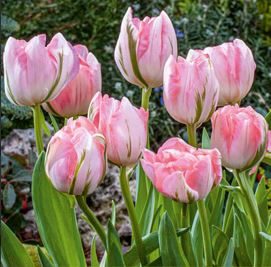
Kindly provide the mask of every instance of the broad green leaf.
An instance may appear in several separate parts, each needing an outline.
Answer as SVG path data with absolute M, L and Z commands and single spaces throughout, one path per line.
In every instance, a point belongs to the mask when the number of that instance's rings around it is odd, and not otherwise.
M 213 252 L 216 263 L 217 266 L 221 266 L 226 252 L 228 247 L 229 239 L 226 235 L 219 227 L 212 225 L 212 242 Z
M 55 189 L 46 175 L 44 165 L 45 154 L 42 152 L 35 166 L 33 174 L 32 193 L 32 197 L 36 220 L 41 238 L 55 265 L 60 266 L 86 266 L 85 259 L 76 220 L 74 208 L 74 197 L 62 194 Z
M 205 127 L 203 128 L 202 137 L 202 148 L 206 149 L 210 149 L 211 147 L 211 143 L 210 138 L 207 131 Z
M 222 227 L 223 213 L 224 200 L 225 196 L 225 191 L 218 187 L 214 189 L 217 191 L 217 192 L 214 205 L 211 211 L 211 214 L 209 220 L 209 224 L 211 225 L 215 225 L 221 227 Z
M 271 111 L 270 109 L 268 113 L 265 117 L 266 121 L 267 121 L 269 130 L 271 130 Z
M 165 210 L 173 223 L 173 224 L 176 229 L 178 225 L 177 221 L 177 217 L 176 219 L 173 203 L 175 201 L 171 199 L 164 196 L 162 197 L 163 199 L 163 205 Z
M 12 184 L 9 183 L 5 185 L 3 192 L 3 204 L 4 206 L 7 210 L 12 208 L 16 201 L 16 194 L 14 190 L 14 188 Z
M 178 242 L 177 236 L 172 222 L 166 211 L 162 218 L 159 228 L 158 235 L 159 243 L 159 247 L 163 265 L 166 266 L 186 266 L 187 264 L 187 260 L 184 255 L 184 254 L 180 252 L 182 251 L 180 246 Z
M 145 251 L 147 255 L 156 250 L 159 246 L 158 232 L 154 232 L 144 237 L 143 238 L 143 245 L 145 249 Z M 139 261 L 137 253 L 136 245 L 133 245 L 129 251 L 124 255 L 124 259 L 127 266 L 132 266 L 135 264 L 139 263 Z M 176 231 L 177 236 L 181 236 L 189 230 L 189 228 L 182 228 Z
M 96 252 L 96 237 L 95 234 L 92 240 L 91 249 L 91 267 L 98 267 L 100 266 L 99 263 Z
M 53 267 L 53 265 L 52 264 L 48 258 L 39 246 L 38 245 L 37 249 L 40 261 L 43 267 Z
M 192 240 L 195 254 L 196 254 L 197 265 L 200 266 L 204 266 L 203 259 L 203 242 L 201 228 L 199 218 L 199 213 L 197 212 L 195 216 L 193 221 L 191 233 L 192 235 Z
M 260 215 L 261 219 L 265 226 L 267 225 L 268 221 L 268 208 L 267 191 L 265 185 L 265 179 L 261 179 L 258 185 L 256 192 L 256 199 Z
M 1 221 L 1 264 L 5 267 L 13 267 L 17 266 L 24 267 L 34 267 L 34 265 L 31 259 L 23 245 L 15 235 L 8 227 L 5 223 Z
M 228 248 L 227 250 L 225 259 L 222 265 L 224 267 L 229 267 L 233 266 L 233 262 L 234 250 L 234 241 L 232 237 L 229 242 Z
M 271 266 L 271 259 L 270 255 L 271 247 L 271 235 L 263 232 L 260 232 L 261 237 L 262 236 L 265 241 L 265 247 L 263 255 L 263 259 L 262 266 Z M 270 217 L 271 219 L 271 216 Z
M 107 242 L 107 249 L 108 247 L 107 256 L 107 264 L 106 264 L 108 267 L 113 266 L 117 266 L 115 267 L 121 266 L 125 266 L 123 257 L 122 252 L 122 250 L 119 238 L 117 233 L 110 219 L 108 223 Z
M 116 210 L 115 203 L 112 199 L 112 208 L 111 221 L 114 226 L 115 226 L 116 220 Z
M 271 242 L 271 235 L 263 232 L 260 232 L 260 234 L 263 238 L 264 236 L 264 239 L 270 242 Z
M 153 261 L 147 265 L 147 266 L 151 267 L 149 266 L 156 267 L 163 267 L 164 266 L 162 262 L 162 258 L 160 257 L 159 257 Z

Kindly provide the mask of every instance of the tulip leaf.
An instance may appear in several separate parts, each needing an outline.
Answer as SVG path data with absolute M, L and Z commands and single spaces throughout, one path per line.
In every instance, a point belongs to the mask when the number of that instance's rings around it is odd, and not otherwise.
M 271 130 L 271 111 L 270 109 L 268 113 L 265 117 L 265 119 L 267 122 L 269 130 Z
M 63 194 L 57 191 L 52 185 L 45 172 L 45 154 L 42 152 L 35 166 L 33 174 L 32 193 L 33 206 L 39 231 L 42 241 L 53 260 L 55 266 L 86 266 L 86 264 L 75 215 L 74 206 L 75 202 L 74 197 Z
M 271 247 L 271 235 L 264 232 L 260 232 L 260 235 L 264 238 L 265 242 L 265 246 L 263 258 L 262 266 L 271 266 L 271 259 L 270 255 Z M 271 219 L 271 216 L 270 217 Z
M 99 263 L 96 252 L 96 236 L 95 234 L 92 240 L 91 249 L 91 267 L 98 267 L 100 266 Z
M 264 239 L 270 242 L 271 242 L 271 235 L 263 232 L 260 232 L 260 234 L 263 238 L 264 236 Z
M 210 138 L 207 131 L 205 127 L 203 128 L 202 137 L 202 148 L 206 149 L 210 149 L 211 147 L 211 143 Z
M 229 267 L 233 266 L 233 262 L 234 250 L 234 241 L 232 237 L 229 242 L 228 248 L 227 250 L 225 259 L 222 265 L 224 267 Z
M 38 254 L 40 261 L 41 262 L 43 267 L 53 267 L 52 263 L 50 261 L 46 255 L 44 253 L 40 247 L 38 246 L 37 248 Z
M 117 266 L 115 267 L 121 266 L 125 266 L 123 257 L 122 252 L 122 250 L 119 238 L 117 232 L 114 227 L 110 219 L 108 223 L 107 242 L 107 249 L 108 247 L 107 254 L 107 262 L 106 266 L 110 267 L 111 266 Z
M 162 258 L 160 257 L 159 257 L 153 261 L 146 266 L 150 267 L 152 266 L 153 267 L 163 267 L 164 266 L 162 262 Z
M 1 266 L 6 267 L 13 267 L 17 266 L 24 267 L 34 267 L 34 265 L 31 259 L 23 245 L 16 236 L 8 227 L 5 223 L 1 221 Z
M 147 255 L 151 253 L 156 250 L 159 246 L 158 232 L 155 232 L 143 237 L 143 245 L 145 249 L 145 252 Z M 127 266 L 133 266 L 133 265 L 138 263 L 139 261 L 137 253 L 136 245 L 133 245 L 129 251 L 124 255 L 124 259 Z M 188 226 L 187 228 L 182 228 L 176 231 L 177 236 L 180 236 L 187 232 L 189 230 Z
M 188 264 L 187 260 L 185 257 L 178 241 L 174 226 L 167 212 L 165 212 L 162 218 L 159 228 L 158 232 L 159 246 L 161 256 L 163 265 L 166 266 L 187 266 Z

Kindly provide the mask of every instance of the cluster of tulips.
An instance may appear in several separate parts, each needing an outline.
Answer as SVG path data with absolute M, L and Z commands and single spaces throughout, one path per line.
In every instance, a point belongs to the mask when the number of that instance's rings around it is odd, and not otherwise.
M 185 58 L 177 55 L 177 39 L 172 23 L 164 10 L 158 17 L 134 18 L 130 7 L 123 18 L 114 56 L 116 64 L 124 78 L 129 82 L 139 87 L 142 93 L 141 108 L 135 107 L 125 96 L 120 100 L 101 94 L 102 83 L 100 63 L 84 45 L 72 45 L 58 32 L 46 46 L 46 35 L 35 36 L 28 42 L 10 37 L 5 45 L 4 58 L 5 91 L 9 100 L 17 105 L 31 106 L 33 110 L 35 132 L 39 157 L 33 175 L 33 203 L 40 234 L 46 249 L 38 249 L 40 261 L 43 266 L 86 266 L 74 217 L 74 198 L 84 213 L 84 218 L 97 233 L 105 249 L 103 260 L 98 262 L 95 250 L 95 239 L 92 245 L 92 266 L 183 266 L 226 266 L 237 265 L 266 266 L 270 265 L 271 231 L 271 218 L 266 201 L 268 193 L 265 188 L 264 180 L 259 183 L 256 196 L 253 187 L 258 166 L 263 161 L 270 165 L 271 140 L 267 120 L 251 107 L 239 107 L 241 101 L 251 89 L 256 66 L 251 50 L 241 39 L 200 50 L 190 50 Z M 130 251 L 124 253 L 114 226 L 116 218 L 115 209 L 112 204 L 112 216 L 106 231 L 87 204 L 86 196 L 92 193 L 102 181 L 106 172 L 107 160 L 120 168 L 120 184 L 131 222 L 133 237 Z M 148 135 L 149 100 L 153 88 L 162 86 L 165 108 L 173 119 L 187 126 L 188 144 L 178 136 L 168 139 L 159 149 L 157 153 L 151 152 Z M 3 266 L 33 266 L 20 245 L 16 243 L 6 249 L 3 243 Z M 48 112 L 55 130 L 45 154 L 41 131 L 46 131 L 46 125 L 41 106 Z M 211 118 L 212 130 L 210 139 L 204 129 L 200 149 L 197 136 L 197 129 Z M 135 170 L 137 182 L 136 199 L 134 203 L 129 186 L 129 179 Z M 13 243 L 16 239 L 2 222 L 3 232 Z M 59 129 L 54 116 L 66 118 L 64 127 Z M 12 257 L 7 255 L 20 246 L 20 253 Z

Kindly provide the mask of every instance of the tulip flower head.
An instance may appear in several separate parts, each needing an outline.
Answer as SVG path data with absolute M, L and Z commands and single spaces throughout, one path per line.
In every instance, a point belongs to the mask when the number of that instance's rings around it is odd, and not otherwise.
M 29 42 L 22 40 L 17 40 L 10 36 L 5 47 L 3 56 L 4 68 L 5 93 L 8 99 L 13 103 L 17 105 L 28 106 L 33 106 L 53 99 L 58 96 L 65 85 L 77 75 L 79 68 L 79 63 L 78 58 L 73 48 L 65 39 L 60 33 L 57 33 L 46 47 L 46 36 L 43 34 L 33 37 Z
M 77 45 L 73 47 L 79 58 L 80 66 L 79 71 L 76 77 L 72 80 L 65 86 L 60 94 L 55 99 L 43 104 L 43 108 L 47 111 L 56 115 L 69 118 L 75 116 L 83 115 L 87 114 L 89 105 L 93 97 L 97 91 L 101 91 L 101 68 L 100 64 L 96 58 L 92 53 L 88 51 L 86 47 L 82 45 Z
M 211 144 L 213 148 L 217 148 L 221 152 L 223 166 L 232 169 L 236 169 L 241 171 L 252 167 L 260 161 L 264 155 L 266 149 L 267 135 L 267 123 L 263 117 L 250 107 L 241 108 L 236 104 L 234 107 L 229 105 L 219 109 L 214 113 L 211 120 L 212 122 L 212 127 Z
M 216 108 L 218 99 L 218 83 L 211 63 L 208 56 L 201 51 L 197 50 L 190 50 L 186 59 L 181 57 L 176 60 L 173 56 L 170 56 L 166 63 L 164 71 L 164 89 L 163 96 L 166 109 L 173 118 L 179 122 L 188 125 L 193 125 L 198 128 L 201 124 L 209 119 Z
M 99 91 L 94 97 L 90 105 L 89 112 L 89 117 L 100 131 L 105 137 L 107 148 L 107 156 L 110 161 L 119 166 L 131 166 L 137 163 L 141 154 L 142 149 L 146 146 L 147 136 L 148 113 L 142 108 L 139 109 L 133 106 L 127 98 L 123 97 L 121 101 L 111 98 L 107 95 L 102 96 Z
M 104 176 L 106 170 L 105 147 L 104 137 L 100 134 L 94 124 L 84 117 L 79 117 L 77 120 L 69 119 L 66 126 L 65 126 L 53 136 L 48 145 L 45 160 L 45 167 L 47 175 L 56 189 L 63 192 L 75 195 L 84 195 L 92 193 L 99 184 Z
M 159 192 L 168 197 L 181 202 L 188 203 L 205 198 L 209 193 L 212 188 L 220 183 L 222 177 L 221 158 L 220 154 L 217 149 L 196 149 L 189 145 L 179 138 L 171 138 L 164 143 L 159 149 L 157 154 L 156 154 L 149 150 L 145 149 L 143 153 L 143 158 L 141 162 L 143 168 L 148 177 Z
M 120 34 L 117 43 L 115 50 L 115 61 L 121 73 L 127 81 L 142 88 L 153 88 L 161 86 L 163 82 L 163 71 L 165 63 L 169 56 L 172 55 L 177 56 L 177 38 L 172 23 L 167 15 L 163 10 L 158 17 L 145 17 L 142 21 L 138 18 L 133 17 L 131 8 L 128 9 L 122 21 Z
M 254 79 L 254 75 L 256 67 L 252 52 L 248 46 L 241 40 L 236 39 L 232 42 L 224 43 L 218 46 L 205 48 L 204 52 L 208 54 L 214 67 L 215 73 L 219 83 L 219 98 L 218 105 L 223 106 L 229 104 L 234 105 L 232 104 L 238 103 L 247 95 L 251 88 Z

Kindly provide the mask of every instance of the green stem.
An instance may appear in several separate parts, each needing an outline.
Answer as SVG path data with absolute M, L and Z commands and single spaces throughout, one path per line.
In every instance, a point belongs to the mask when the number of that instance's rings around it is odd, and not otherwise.
M 205 256 L 205 262 L 206 266 L 212 266 L 212 245 L 210 236 L 210 232 L 207 215 L 205 204 L 203 200 L 198 200 L 197 203 L 198 210 L 199 212 L 201 227 L 203 241 Z
M 187 125 L 188 142 L 191 145 L 195 147 L 197 147 L 196 129 L 197 128 L 193 125 Z
M 251 220 L 251 224 L 253 228 L 253 233 L 255 241 L 254 252 L 254 266 L 256 267 L 261 266 L 261 253 L 263 250 L 262 242 L 261 237 L 259 233 L 260 232 L 262 231 L 261 221 L 258 208 L 254 196 L 252 189 L 249 184 L 247 177 L 240 177 L 240 173 L 236 170 L 234 173 L 238 183 L 245 198 L 247 205 L 248 208 L 246 212 L 249 214 Z
M 142 88 L 142 92 L 141 107 L 143 107 L 147 112 L 149 105 L 149 100 L 152 90 L 152 88 Z
M 120 167 L 120 182 L 122 193 L 128 212 L 131 221 L 132 229 L 133 234 L 136 245 L 139 258 L 142 264 L 143 265 L 147 263 L 146 256 L 144 249 L 140 231 L 139 225 L 137 220 L 134 206 L 133 201 L 129 187 L 129 185 L 126 174 L 126 167 Z
M 79 206 L 84 213 L 91 224 L 99 236 L 103 244 L 105 249 L 107 248 L 106 241 L 106 235 L 103 227 L 99 221 L 90 209 L 87 204 L 84 196 L 76 196 L 76 199 Z
M 34 130 L 35 134 L 36 144 L 38 155 L 44 150 L 44 147 L 42 137 L 42 131 L 41 116 L 41 112 L 40 105 L 38 104 L 33 107 L 34 126 Z

